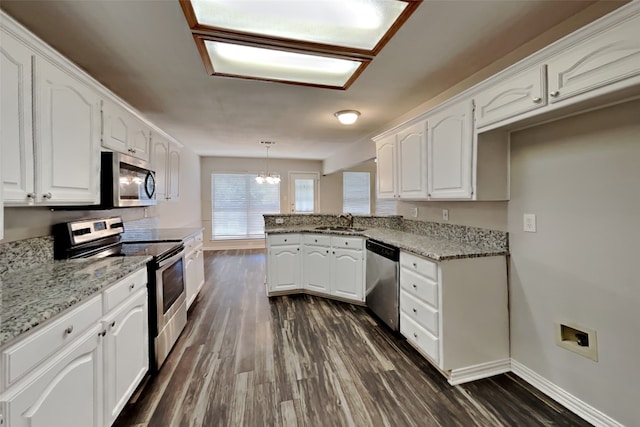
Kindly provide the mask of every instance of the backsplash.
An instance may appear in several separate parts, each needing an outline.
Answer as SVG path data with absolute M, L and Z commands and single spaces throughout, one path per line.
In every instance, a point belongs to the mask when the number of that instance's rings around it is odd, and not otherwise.
M 0 244 L 0 276 L 15 271 L 54 260 L 53 249 L 53 236 L 45 236 L 39 237 Z

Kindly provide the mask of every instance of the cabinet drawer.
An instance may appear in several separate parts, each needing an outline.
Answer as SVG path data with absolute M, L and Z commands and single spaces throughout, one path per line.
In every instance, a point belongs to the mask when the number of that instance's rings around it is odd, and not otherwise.
M 304 245 L 309 245 L 330 246 L 331 244 L 331 236 L 327 235 L 313 234 L 307 234 L 303 235 Z
M 340 248 L 351 249 L 362 250 L 363 248 L 364 239 L 360 237 L 331 236 L 331 245 L 335 248 Z
M 184 242 L 185 252 L 186 253 L 190 252 L 197 249 L 199 247 L 198 246 L 202 245 L 203 237 L 202 233 L 200 233 L 195 236 L 190 238 Z
M 408 341 L 412 343 L 437 363 L 439 363 L 439 340 L 412 320 L 405 313 L 401 313 L 400 318 L 400 331 L 402 335 L 406 337 Z
M 102 296 L 98 295 L 87 302 L 71 309 L 69 313 L 65 314 L 42 329 L 2 352 L 3 366 L 6 374 L 4 387 L 8 387 L 25 374 L 33 369 L 41 362 L 61 348 L 70 343 L 83 332 L 97 323 L 102 314 Z
M 405 252 L 400 252 L 400 262 L 401 266 L 411 271 L 431 279 L 434 281 L 437 281 L 437 274 L 438 268 L 437 263 Z
M 269 235 L 269 245 L 274 246 L 278 245 L 282 245 L 299 244 L 301 239 L 299 234 L 276 234 L 274 235 Z
M 400 273 L 400 284 L 401 288 L 410 294 L 430 304 L 436 309 L 439 307 L 438 300 L 438 286 L 436 282 L 421 276 L 411 271 L 401 268 Z
M 105 313 L 113 309 L 132 295 L 141 289 L 145 288 L 147 283 L 147 269 L 143 268 L 132 274 L 126 277 L 114 285 L 108 288 L 104 292 L 104 299 L 103 301 Z
M 439 337 L 438 322 L 438 311 L 417 299 L 402 289 L 400 295 L 400 308 L 403 313 L 414 320 L 414 321 L 427 330 L 435 337 Z

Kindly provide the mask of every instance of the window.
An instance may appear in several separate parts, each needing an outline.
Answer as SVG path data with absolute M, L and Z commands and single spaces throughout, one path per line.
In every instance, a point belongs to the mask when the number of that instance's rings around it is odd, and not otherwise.
M 397 201 L 393 199 L 376 199 L 376 207 L 375 211 L 376 215 L 384 216 L 385 215 L 397 215 Z
M 255 180 L 256 174 L 228 173 L 213 173 L 212 178 L 212 240 L 264 238 L 264 223 L 263 214 L 280 214 L 280 184 L 258 184 Z
M 371 213 L 370 190 L 370 172 L 343 172 L 343 212 L 346 213 L 369 215 Z

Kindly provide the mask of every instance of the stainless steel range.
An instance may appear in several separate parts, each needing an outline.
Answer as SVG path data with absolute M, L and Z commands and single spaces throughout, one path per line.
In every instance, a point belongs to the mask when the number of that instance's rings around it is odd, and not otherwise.
M 161 367 L 186 324 L 187 318 L 184 267 L 184 248 L 182 242 L 142 243 L 127 243 L 121 241 L 121 234 L 125 231 L 121 217 L 109 218 L 76 221 L 54 225 L 54 255 L 56 259 L 95 258 L 110 256 L 153 256 L 152 260 L 147 265 L 148 276 L 150 355 L 150 368 L 153 373 Z

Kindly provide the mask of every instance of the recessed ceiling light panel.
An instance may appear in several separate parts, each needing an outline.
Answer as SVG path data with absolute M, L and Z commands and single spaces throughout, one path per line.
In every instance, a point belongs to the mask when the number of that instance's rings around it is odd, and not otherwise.
M 408 1 L 386 0 L 262 0 L 258 1 L 226 0 L 191 0 L 194 14 L 199 25 L 212 29 L 266 36 L 270 37 L 373 51 L 409 5 Z

